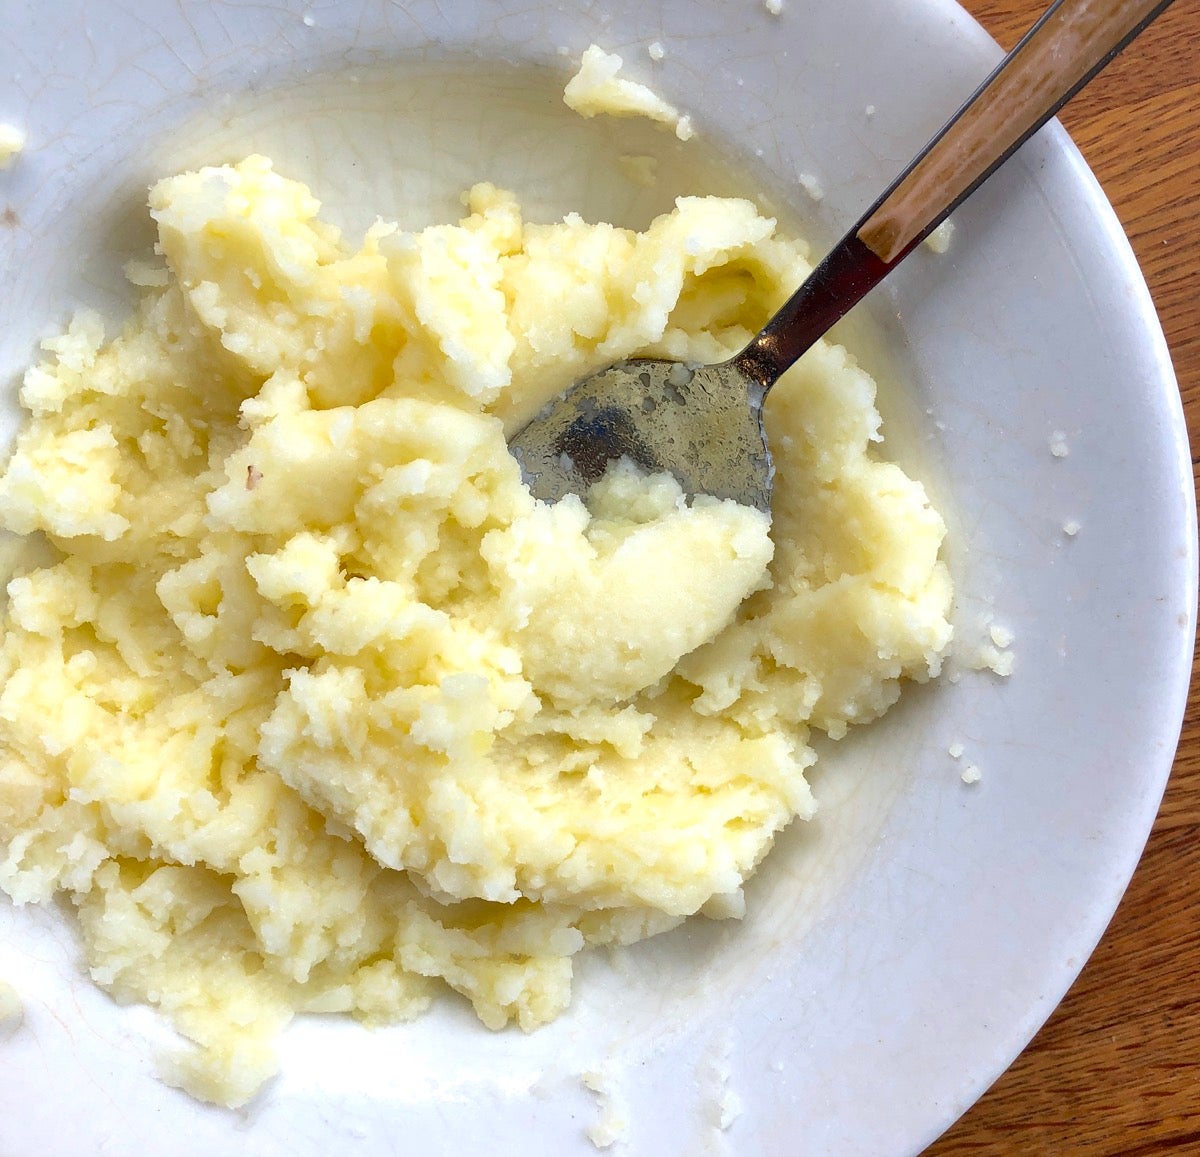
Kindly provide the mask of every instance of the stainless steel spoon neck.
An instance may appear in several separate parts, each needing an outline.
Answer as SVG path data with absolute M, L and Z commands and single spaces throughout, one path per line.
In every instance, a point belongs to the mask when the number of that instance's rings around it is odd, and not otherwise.
M 889 186 L 759 334 L 731 363 L 768 391 L 777 379 L 931 232 L 1124 47 L 1171 4 L 1172 0 L 1058 0 Z
M 760 384 L 764 395 L 787 370 L 888 273 L 895 263 L 885 263 L 858 238 L 856 225 L 830 252 L 760 332 L 731 362 L 747 378 Z

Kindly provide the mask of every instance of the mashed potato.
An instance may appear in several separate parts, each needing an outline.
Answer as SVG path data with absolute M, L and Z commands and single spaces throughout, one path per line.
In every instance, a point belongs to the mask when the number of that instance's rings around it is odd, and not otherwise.
M 321 219 L 311 192 L 253 158 L 160 181 L 149 195 L 163 264 L 130 271 L 145 292 L 136 314 L 112 341 L 94 316 L 79 315 L 23 380 L 26 421 L 0 482 L 0 521 L 28 539 L 9 589 L 0 655 L 0 884 L 20 904 L 66 895 L 77 910 L 92 976 L 119 999 L 157 1004 L 191 1043 L 168 1074 L 197 1095 L 232 1106 L 249 1099 L 276 1067 L 274 1037 L 296 1011 L 347 1012 L 371 1024 L 412 1018 L 448 987 L 466 996 L 486 1026 L 540 1026 L 569 1003 L 573 956 L 586 946 L 639 940 L 700 911 L 737 911 L 742 884 L 791 818 L 811 815 L 809 727 L 837 736 L 892 704 L 903 680 L 935 674 L 948 639 L 949 580 L 938 555 L 945 527 L 919 484 L 869 452 L 880 433 L 872 382 L 840 347 L 819 343 L 772 393 L 767 414 L 779 471 L 773 519 L 727 502 L 683 499 L 673 480 L 614 469 L 590 505 L 535 502 L 506 449 L 505 432 L 582 374 L 634 353 L 710 362 L 739 349 L 808 269 L 799 249 L 746 201 L 688 197 L 640 234 L 571 217 L 551 226 L 526 223 L 513 196 L 484 184 L 470 190 L 464 220 L 411 233 L 378 223 L 355 250 Z
M 564 102 L 574 111 L 587 118 L 602 115 L 622 117 L 639 116 L 670 126 L 681 141 L 690 140 L 694 135 L 691 120 L 647 87 L 619 75 L 625 61 L 618 55 L 607 53 L 594 44 L 582 54 L 579 70 L 568 83 L 564 91 Z

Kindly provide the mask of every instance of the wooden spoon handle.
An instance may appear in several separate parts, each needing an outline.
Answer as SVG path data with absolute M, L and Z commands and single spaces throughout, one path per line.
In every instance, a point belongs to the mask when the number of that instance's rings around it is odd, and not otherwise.
M 1165 0 L 1058 0 L 900 179 L 857 230 L 858 238 L 882 260 L 889 264 L 924 235 L 1030 135 L 1045 123 L 1061 106 L 1172 1 Z

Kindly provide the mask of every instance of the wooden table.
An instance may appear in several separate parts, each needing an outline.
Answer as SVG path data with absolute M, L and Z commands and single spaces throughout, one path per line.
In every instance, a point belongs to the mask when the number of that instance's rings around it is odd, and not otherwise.
M 968 1154 L 1075 1154 L 1150 1157 L 1200 1154 L 1200 690 L 1193 665 L 1193 685 L 1174 771 L 1147 849 L 1113 922 L 1078 981 L 1031 1045 L 976 1106 L 927 1152 L 926 1157 L 963 1157 Z M 1193 448 L 1200 448 L 1200 9 L 1195 0 L 1179 0 L 1065 110 L 1061 118 L 1098 177 L 1126 228 L 1154 298 L 1175 363 Z M 961 0 L 1004 47 L 1011 47 L 1044 7 L 1043 0 Z

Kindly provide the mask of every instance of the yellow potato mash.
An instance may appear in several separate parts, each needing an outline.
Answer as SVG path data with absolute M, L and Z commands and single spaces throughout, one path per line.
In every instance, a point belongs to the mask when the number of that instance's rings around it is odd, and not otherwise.
M 76 908 L 92 977 L 120 1000 L 156 1004 L 189 1041 L 167 1076 L 199 1096 L 232 1106 L 248 1100 L 276 1067 L 274 1038 L 296 1011 L 347 1012 L 371 1024 L 412 1018 L 448 987 L 465 995 L 487 1027 L 544 1025 L 569 1003 L 573 956 L 587 946 L 637 941 L 699 912 L 737 912 L 743 883 L 789 820 L 811 815 L 809 728 L 835 735 L 888 709 L 905 678 L 929 678 L 949 640 L 950 581 L 938 555 L 945 528 L 919 483 L 871 453 L 880 431 L 872 381 L 838 345 L 819 343 L 771 393 L 767 416 L 778 469 L 773 517 L 711 498 L 686 502 L 673 480 L 614 468 L 590 501 L 535 502 L 506 448 L 505 433 L 582 374 L 633 354 L 712 362 L 738 350 L 808 271 L 803 251 L 745 200 L 687 197 L 640 234 L 570 216 L 554 225 L 526 223 L 514 196 L 482 183 L 468 193 L 463 221 L 410 233 L 380 222 L 356 250 L 322 219 L 312 193 L 258 157 L 161 180 L 149 194 L 159 256 L 128 271 L 143 293 L 137 312 L 111 341 L 94 315 L 79 315 L 26 376 L 19 396 L 28 416 L 0 481 L 0 522 L 27 538 L 7 595 L 0 660 L 0 884 L 20 904 L 65 895 Z

